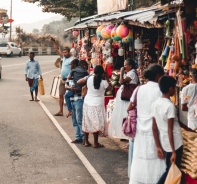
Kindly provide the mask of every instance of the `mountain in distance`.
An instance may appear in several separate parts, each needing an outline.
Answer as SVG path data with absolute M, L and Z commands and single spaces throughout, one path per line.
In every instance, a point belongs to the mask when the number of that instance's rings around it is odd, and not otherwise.
M 48 24 L 54 21 L 61 21 L 63 17 L 64 16 L 56 15 L 53 17 L 48 18 L 50 19 L 46 19 L 44 20 L 31 23 L 26 23 L 13 25 L 12 28 L 13 32 L 15 29 L 15 27 L 21 26 L 19 27 L 24 30 L 27 33 L 32 33 L 33 29 L 38 29 L 40 32 L 42 28 L 45 24 Z M 79 19 L 72 19 L 71 22 L 69 22 L 71 26 L 70 27 L 74 25 L 74 23 Z M 67 27 L 68 26 L 65 26 L 65 30 Z

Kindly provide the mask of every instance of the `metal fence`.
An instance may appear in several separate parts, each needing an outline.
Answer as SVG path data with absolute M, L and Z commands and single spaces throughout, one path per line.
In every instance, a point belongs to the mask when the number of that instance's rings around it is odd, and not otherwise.
M 54 48 L 52 47 L 23 47 L 22 49 L 22 53 L 24 56 L 29 54 L 29 52 L 34 52 L 36 56 L 37 55 L 57 55 L 57 54 Z

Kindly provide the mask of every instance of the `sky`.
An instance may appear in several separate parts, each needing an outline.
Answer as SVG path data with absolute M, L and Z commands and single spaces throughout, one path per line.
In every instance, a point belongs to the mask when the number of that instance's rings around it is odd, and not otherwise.
M 42 7 L 38 7 L 36 4 L 24 2 L 20 0 L 12 0 L 12 19 L 14 20 L 13 25 L 17 24 L 26 23 L 32 23 L 37 21 L 49 19 L 50 17 L 59 16 L 60 18 L 60 19 L 64 17 L 60 15 L 53 13 L 43 13 L 42 11 Z M 7 13 L 10 19 L 10 14 L 11 0 L 0 0 L 0 8 L 2 8 L 8 10 L 8 13 Z

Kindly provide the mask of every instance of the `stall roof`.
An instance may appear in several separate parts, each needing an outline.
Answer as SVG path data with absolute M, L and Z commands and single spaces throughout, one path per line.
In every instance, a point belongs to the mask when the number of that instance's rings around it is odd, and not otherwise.
M 133 15 L 138 14 L 144 12 L 150 11 L 151 10 L 155 10 L 159 8 L 155 7 L 151 7 L 149 8 L 148 8 L 140 10 L 131 11 L 118 13 L 118 14 L 116 13 L 111 15 L 105 16 L 99 18 L 95 18 L 94 21 L 99 22 L 103 22 L 116 20 Z

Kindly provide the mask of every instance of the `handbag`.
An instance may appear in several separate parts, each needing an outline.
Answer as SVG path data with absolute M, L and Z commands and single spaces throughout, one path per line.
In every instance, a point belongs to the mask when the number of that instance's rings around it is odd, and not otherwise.
M 137 101 L 137 95 L 139 88 L 138 86 L 136 93 L 135 94 L 134 102 L 133 103 L 133 107 L 132 109 L 128 111 L 128 115 L 126 119 L 125 117 L 123 120 L 122 130 L 124 134 L 125 135 L 131 138 L 134 138 L 136 134 L 137 117 L 137 107 L 136 109 Z
M 180 184 L 181 180 L 182 173 L 181 172 L 177 166 L 173 163 L 172 164 L 169 171 L 166 179 L 164 184 Z
M 123 89 L 121 93 L 121 100 L 128 101 L 130 101 L 131 95 L 132 97 L 133 92 L 137 86 L 137 84 L 124 84 Z

